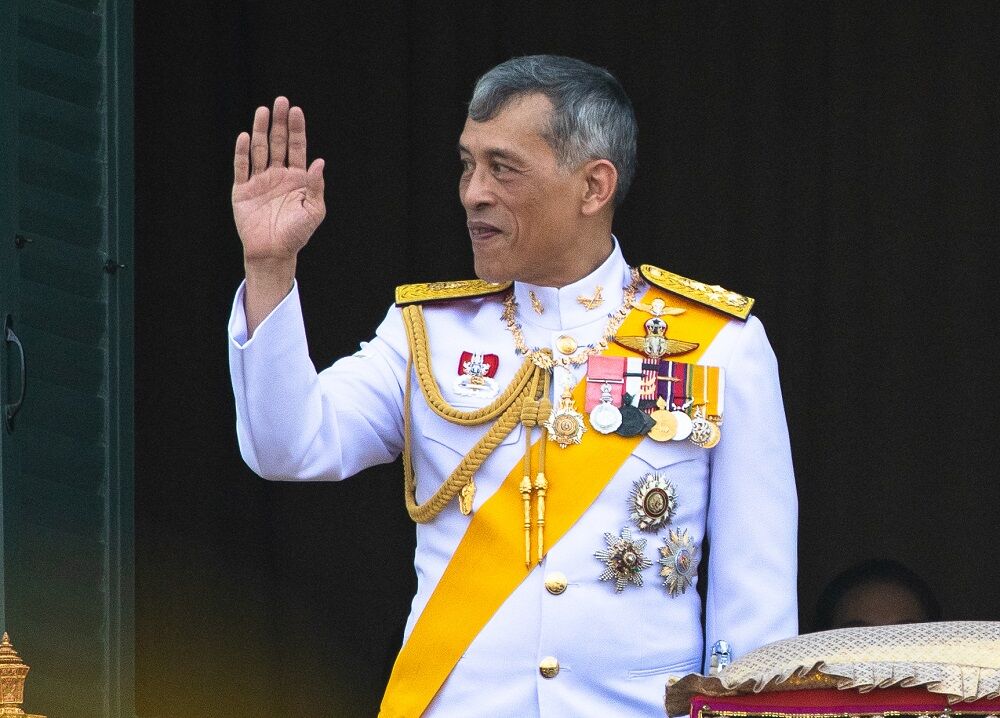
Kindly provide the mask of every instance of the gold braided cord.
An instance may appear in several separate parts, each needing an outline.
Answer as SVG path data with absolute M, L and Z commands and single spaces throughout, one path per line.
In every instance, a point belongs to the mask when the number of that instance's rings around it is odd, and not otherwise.
M 505 411 L 518 396 L 526 393 L 525 389 L 536 375 L 538 368 L 527 358 L 505 391 L 487 406 L 471 411 L 461 411 L 449 405 L 445 400 L 433 375 L 430 355 L 421 305 L 408 305 L 401 310 L 408 338 L 411 360 L 416 368 L 419 385 L 427 403 L 433 411 L 446 420 L 461 425 L 478 425 L 495 418 Z
M 474 411 L 464 412 L 453 407 L 446 402 L 432 373 L 425 326 L 420 305 L 411 305 L 401 309 L 408 338 L 409 352 L 404 400 L 404 442 L 403 457 L 405 500 L 408 514 L 416 523 L 426 523 L 432 520 L 467 486 L 474 489 L 474 474 L 490 454 L 520 421 L 531 427 L 539 422 L 540 411 L 548 402 L 544 394 L 538 395 L 548 387 L 548 372 L 527 358 L 504 393 L 488 406 Z M 419 504 L 416 499 L 416 482 L 412 461 L 411 379 L 414 369 L 424 398 L 433 411 L 450 422 L 462 425 L 478 425 L 493 419 L 498 419 L 462 460 L 452 473 L 426 502 Z M 547 412 L 540 419 L 547 418 Z

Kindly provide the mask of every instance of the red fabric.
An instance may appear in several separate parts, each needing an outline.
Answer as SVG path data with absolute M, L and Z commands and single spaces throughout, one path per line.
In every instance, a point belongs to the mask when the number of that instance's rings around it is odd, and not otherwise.
M 600 355 L 591 357 L 588 361 L 585 400 L 585 411 L 588 413 L 601 402 L 601 391 L 605 381 L 607 382 L 611 392 L 613 406 L 621 407 L 624 391 L 624 377 L 626 366 L 626 356 L 608 356 Z
M 940 712 L 948 705 L 947 696 L 930 692 L 923 688 L 888 688 L 862 693 L 856 690 L 826 689 L 776 692 L 727 697 L 714 697 L 696 696 L 692 699 L 691 717 L 696 718 L 700 709 L 707 705 L 714 711 L 736 711 L 751 714 L 791 713 L 804 715 L 835 712 L 854 713 L 866 713 L 892 711 L 906 713 Z M 984 700 L 974 702 L 951 704 L 952 711 L 981 711 L 988 712 L 1000 710 L 1000 699 Z
M 491 378 L 495 377 L 498 369 L 499 359 L 498 355 L 494 354 L 483 354 L 483 362 L 489 366 L 485 376 Z M 464 364 L 472 359 L 473 352 L 463 351 L 458 364 L 458 375 L 465 375 Z

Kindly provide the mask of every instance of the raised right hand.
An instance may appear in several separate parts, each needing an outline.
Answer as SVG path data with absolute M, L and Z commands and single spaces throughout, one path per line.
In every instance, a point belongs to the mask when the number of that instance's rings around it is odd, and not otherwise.
M 258 107 L 254 116 L 252 136 L 244 132 L 237 137 L 234 160 L 234 183 L 232 191 L 232 204 L 236 228 L 243 244 L 245 264 L 248 268 L 258 266 L 294 266 L 297 254 L 305 245 L 325 216 L 323 159 L 315 159 L 307 170 L 305 119 L 301 108 L 290 107 L 286 97 L 277 97 L 274 103 L 273 120 L 268 133 L 269 113 L 267 107 Z

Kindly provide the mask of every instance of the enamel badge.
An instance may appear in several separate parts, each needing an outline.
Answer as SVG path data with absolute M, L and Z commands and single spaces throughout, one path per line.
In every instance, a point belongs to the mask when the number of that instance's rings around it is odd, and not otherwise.
M 494 378 L 497 372 L 499 361 L 499 357 L 495 354 L 487 354 L 467 352 L 462 352 L 459 363 L 459 376 L 455 381 L 453 387 L 456 394 L 464 396 L 476 396 L 491 399 L 499 395 L 499 387 Z
M 659 549 L 661 557 L 658 561 L 661 565 L 660 576 L 664 578 L 663 585 L 671 597 L 675 597 L 684 593 L 693 582 L 697 572 L 697 566 L 696 549 L 686 529 L 671 529 L 664 546 Z
M 653 564 L 642 554 L 647 542 L 645 538 L 633 540 L 630 529 L 626 527 L 621 530 L 619 537 L 609 533 L 604 534 L 607 549 L 595 552 L 594 556 L 606 563 L 606 569 L 599 577 L 601 581 L 615 580 L 616 593 L 620 593 L 628 583 L 641 587 L 643 583 L 641 574 L 642 570 Z
M 543 424 L 548 432 L 549 439 L 556 442 L 563 449 L 572 444 L 579 444 L 586 429 L 583 419 L 583 415 L 577 411 L 570 391 L 566 389 L 563 393 L 558 408 L 552 411 L 549 417 Z
M 630 513 L 630 519 L 643 531 L 656 531 L 661 527 L 669 524 L 676 512 L 677 504 L 676 490 L 671 483 L 658 474 L 647 473 L 640 480 L 635 482 L 629 499 Z

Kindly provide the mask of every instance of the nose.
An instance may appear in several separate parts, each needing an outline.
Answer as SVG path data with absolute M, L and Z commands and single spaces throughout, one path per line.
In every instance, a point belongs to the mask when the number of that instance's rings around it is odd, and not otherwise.
M 468 210 L 479 208 L 493 204 L 495 199 L 490 182 L 491 178 L 488 172 L 480 166 L 475 168 L 463 176 L 460 182 L 460 196 L 463 206 Z

